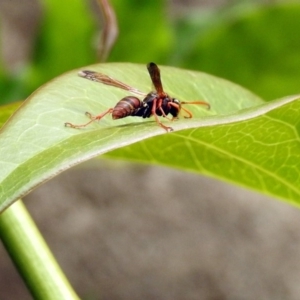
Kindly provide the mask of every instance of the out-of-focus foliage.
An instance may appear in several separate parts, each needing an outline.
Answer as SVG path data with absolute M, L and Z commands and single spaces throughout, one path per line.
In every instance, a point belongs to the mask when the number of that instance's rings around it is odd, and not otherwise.
M 93 63 L 96 61 L 96 52 L 93 45 L 93 39 L 97 30 L 95 20 L 87 1 L 79 0 L 67 0 L 63 1 L 55 0 L 41 0 L 43 11 L 43 18 L 35 42 L 33 54 L 31 60 L 27 62 L 23 69 L 16 74 L 12 75 L 0 65 L 0 103 L 5 103 L 26 98 L 32 92 L 42 84 L 64 72 L 74 68 Z
M 171 21 L 167 13 L 166 1 L 157 0 L 145 1 L 136 0 L 124 1 L 114 0 L 111 1 L 116 12 L 119 26 L 119 37 L 108 60 L 111 61 L 133 62 L 145 64 L 146 63 L 153 60 L 157 63 L 162 64 L 166 64 L 168 60 L 168 57 L 172 51 L 175 36 L 172 27 Z
M 175 54 L 172 60 L 174 64 L 187 68 L 197 69 L 223 77 L 240 84 L 248 88 L 268 100 L 300 92 L 299 80 L 300 76 L 300 3 L 283 4 L 251 7 L 247 6 L 243 9 L 237 10 L 233 9 L 211 12 L 208 16 L 207 12 L 195 12 L 177 23 L 177 43 L 181 45 L 181 51 Z
M 33 60 L 29 66 L 29 76 L 25 79 L 27 86 L 31 89 L 58 75 L 71 69 L 92 63 L 96 60 L 96 54 L 92 47 L 93 37 L 96 31 L 96 26 L 95 21 L 88 5 L 88 1 L 70 0 L 59 1 L 47 0 L 43 0 L 44 16 L 40 29 L 35 48 L 35 53 Z
M 110 62 L 115 61 L 145 63 L 152 61 L 163 64 L 199 70 L 229 79 L 246 87 L 267 100 L 293 94 L 299 92 L 300 58 L 300 2 L 286 2 L 281 4 L 263 5 L 256 1 L 237 1 L 220 8 L 202 8 L 192 9 L 184 14 L 171 14 L 172 6 L 167 0 L 156 0 L 150 1 L 128 0 L 120 1 L 112 0 L 119 24 L 119 37 L 108 59 Z M 97 62 L 97 43 L 99 39 L 99 29 L 95 18 L 101 15 L 92 11 L 97 6 L 90 6 L 87 0 L 40 0 L 43 7 L 43 17 L 34 46 L 34 55 L 23 70 L 13 77 L 0 65 L 0 104 L 25 98 L 36 88 L 50 79 L 68 70 Z

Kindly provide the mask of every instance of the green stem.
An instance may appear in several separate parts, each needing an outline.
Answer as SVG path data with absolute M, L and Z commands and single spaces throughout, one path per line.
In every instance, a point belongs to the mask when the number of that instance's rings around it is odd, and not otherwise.
M 24 280 L 31 293 L 35 299 L 50 300 L 56 299 L 57 300 L 78 300 L 79 298 L 73 290 L 49 249 L 24 205 L 21 200 L 12 205 L 0 215 L 0 237 L 9 254 Z

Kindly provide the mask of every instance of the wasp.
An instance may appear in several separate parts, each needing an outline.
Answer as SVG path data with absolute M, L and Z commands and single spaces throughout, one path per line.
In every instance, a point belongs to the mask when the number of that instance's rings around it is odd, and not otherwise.
M 161 81 L 160 70 L 156 64 L 151 61 L 147 66 L 148 71 L 155 90 L 147 94 L 142 92 L 135 88 L 101 73 L 85 70 L 79 72 L 78 75 L 84 78 L 122 89 L 137 95 L 143 96 L 144 100 L 140 100 L 138 97 L 132 96 L 127 96 L 123 98 L 116 104 L 114 108 L 110 108 L 98 115 L 94 116 L 88 112 L 85 114 L 91 119 L 86 124 L 77 125 L 67 122 L 64 126 L 75 128 L 85 127 L 94 121 L 101 120 L 106 114 L 112 114 L 112 119 L 118 119 L 133 116 L 147 118 L 154 116 L 156 123 L 168 132 L 173 130 L 173 128 L 165 125 L 159 120 L 158 116 L 161 116 L 172 121 L 179 118 L 178 116 L 182 109 L 186 113 L 185 118 L 192 118 L 192 113 L 181 105 L 185 104 L 197 104 L 206 106 L 209 110 L 210 106 L 209 103 L 202 101 L 185 102 L 171 97 L 165 92 Z M 168 114 L 172 115 L 172 118 L 167 117 Z

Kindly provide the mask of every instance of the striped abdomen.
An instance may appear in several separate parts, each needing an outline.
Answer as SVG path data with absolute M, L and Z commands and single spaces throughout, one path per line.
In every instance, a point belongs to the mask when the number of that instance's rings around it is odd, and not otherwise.
M 142 107 L 142 101 L 136 97 L 131 96 L 127 96 L 119 101 L 114 108 L 112 112 L 112 118 L 114 119 L 118 119 L 126 117 L 131 115 L 135 112 Z

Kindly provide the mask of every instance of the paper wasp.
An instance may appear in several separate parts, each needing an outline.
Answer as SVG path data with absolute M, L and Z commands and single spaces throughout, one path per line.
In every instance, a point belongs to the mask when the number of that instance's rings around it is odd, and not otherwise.
M 143 101 L 134 96 L 128 96 L 123 98 L 116 104 L 114 108 L 110 108 L 96 116 L 92 116 L 90 113 L 86 112 L 86 114 L 91 120 L 85 124 L 77 125 L 67 122 L 64 126 L 75 128 L 85 127 L 94 121 L 102 119 L 107 114 L 111 113 L 113 119 L 117 119 L 124 118 L 128 116 L 134 116 L 146 118 L 153 116 L 158 125 L 167 131 L 173 131 L 173 128 L 165 125 L 159 120 L 158 116 L 161 116 L 171 120 L 177 119 L 180 112 L 182 110 L 186 113 L 185 118 L 192 118 L 192 113 L 181 105 L 188 104 L 199 104 L 210 108 L 210 106 L 207 102 L 201 101 L 194 101 L 190 102 L 180 101 L 178 99 L 170 97 L 163 89 L 160 75 L 160 71 L 158 67 L 155 63 L 151 62 L 147 66 L 150 77 L 154 86 L 155 90 L 147 94 L 139 91 L 139 90 L 104 74 L 85 70 L 78 73 L 81 77 L 125 90 L 137 95 L 140 95 L 144 97 Z M 171 119 L 166 116 L 169 114 L 173 115 Z

